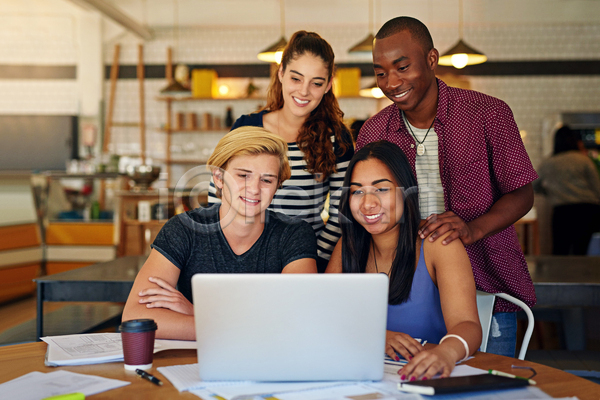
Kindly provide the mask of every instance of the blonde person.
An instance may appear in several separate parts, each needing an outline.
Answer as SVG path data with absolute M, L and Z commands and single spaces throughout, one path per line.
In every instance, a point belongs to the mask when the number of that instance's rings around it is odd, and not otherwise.
M 304 220 L 311 224 L 317 238 L 319 272 L 323 271 L 341 234 L 338 219 L 338 207 L 340 190 L 348 163 L 354 151 L 351 135 L 342 120 L 343 114 L 331 89 L 334 69 L 334 54 L 330 45 L 315 32 L 298 31 L 291 38 L 283 53 L 279 69 L 273 74 L 269 88 L 266 107 L 257 113 L 241 116 L 233 125 L 234 129 L 241 126 L 260 126 L 282 138 L 288 143 L 288 155 L 291 166 L 291 177 L 282 184 L 269 208 L 276 211 Z M 321 216 L 328 194 L 330 198 L 329 218 L 325 224 Z M 209 195 L 209 202 L 219 202 L 215 195 Z
M 389 276 L 389 299 L 386 342 L 386 353 L 398 361 L 400 355 L 410 361 L 398 372 L 404 380 L 429 379 L 439 373 L 444 377 L 449 376 L 456 362 L 469 356 L 477 350 L 481 342 L 482 333 L 477 311 L 475 282 L 467 253 L 459 240 L 443 246 L 440 240 L 432 242 L 420 238 L 417 231 L 423 223 L 419 213 L 417 184 L 406 157 L 399 147 L 387 141 L 369 143 L 356 153 L 349 165 L 344 185 L 345 191 L 341 201 L 340 216 L 342 223 L 342 237 L 335 249 L 326 272 L 363 273 L 383 273 Z M 415 338 L 439 345 L 425 349 Z
M 123 320 L 146 318 L 154 319 L 158 324 L 157 337 L 161 338 L 195 340 L 191 286 L 191 277 L 197 273 L 316 273 L 316 240 L 311 228 L 306 222 L 267 210 L 276 190 L 290 175 L 286 143 L 278 136 L 256 127 L 245 127 L 231 131 L 220 140 L 208 163 L 222 203 L 209 208 L 198 208 L 171 218 L 160 231 L 152 245 L 151 253 L 136 278 L 123 312 Z

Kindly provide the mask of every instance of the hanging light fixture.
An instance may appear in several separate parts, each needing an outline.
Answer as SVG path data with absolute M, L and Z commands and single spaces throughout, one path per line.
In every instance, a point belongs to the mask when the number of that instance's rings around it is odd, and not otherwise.
M 382 98 L 385 96 L 382 90 L 377 86 L 376 82 L 375 82 L 369 86 L 363 88 L 359 90 L 359 94 L 361 97 L 378 98 L 376 99 Z
M 183 86 L 179 81 L 175 79 L 173 75 L 172 56 L 172 50 L 169 46 L 167 50 L 166 79 L 167 77 L 168 82 L 167 86 L 160 90 L 161 94 L 169 96 L 186 95 L 192 94 L 191 93 L 190 89 Z
M 172 59 L 172 51 L 171 47 L 167 47 L 167 52 L 166 77 L 168 81 L 167 85 L 159 91 L 162 95 L 173 96 L 190 95 L 192 91 L 188 88 L 186 88 L 177 78 L 177 73 L 174 77 Z M 178 4 L 178 0 L 173 0 L 174 12 L 174 21 L 176 38 L 175 42 L 178 47 L 179 45 L 179 23 Z M 183 65 L 178 65 L 177 68 L 181 71 L 188 67 Z
M 350 48 L 348 52 L 352 54 L 366 54 L 364 53 L 372 54 L 373 42 L 374 38 L 373 31 L 373 0 L 369 0 L 369 33 L 367 37 Z
M 459 39 L 458 43 L 440 57 L 438 63 L 440 65 L 449 66 L 453 66 L 458 69 L 462 69 L 467 65 L 481 64 L 487 61 L 487 57 L 482 53 L 468 45 L 463 40 L 463 13 L 462 0 L 459 0 Z
M 285 19 L 284 0 L 280 0 L 280 22 L 281 36 L 279 40 L 260 52 L 257 56 L 259 60 L 267 62 L 280 64 L 282 58 L 283 50 L 287 44 L 287 40 L 285 38 Z

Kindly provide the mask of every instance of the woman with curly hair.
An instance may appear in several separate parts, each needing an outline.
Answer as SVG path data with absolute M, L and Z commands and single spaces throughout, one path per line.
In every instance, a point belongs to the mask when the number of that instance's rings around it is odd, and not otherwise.
M 354 148 L 350 133 L 343 123 L 343 114 L 331 89 L 334 69 L 334 54 L 330 45 L 315 32 L 298 31 L 291 38 L 283 53 L 280 66 L 271 78 L 266 106 L 258 112 L 240 117 L 234 124 L 232 129 L 244 126 L 259 126 L 283 138 L 288 143 L 288 155 L 292 171 L 292 177 L 285 181 L 275 195 L 269 208 L 293 217 L 301 218 L 311 224 L 317 237 L 319 271 L 323 272 L 341 233 L 338 218 L 338 206 L 344 177 L 347 166 L 354 153 Z M 330 197 L 329 217 L 326 224 L 321 217 L 328 193 Z M 218 202 L 212 184 L 208 202 Z

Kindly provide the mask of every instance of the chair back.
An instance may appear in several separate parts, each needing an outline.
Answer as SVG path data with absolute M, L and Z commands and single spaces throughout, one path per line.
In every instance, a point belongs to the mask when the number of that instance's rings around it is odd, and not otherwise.
M 525 303 L 518 299 L 505 293 L 496 293 L 494 294 L 481 291 L 476 292 L 478 312 L 482 329 L 482 343 L 479 350 L 486 353 L 489 334 L 491 326 L 495 297 L 499 297 L 521 307 L 527 316 L 528 320 L 528 324 L 519 353 L 518 357 L 520 360 L 524 360 L 533 331 L 534 325 L 534 316 L 530 309 Z
M 495 300 L 495 295 L 493 294 L 481 291 L 477 291 L 476 298 L 479 317 L 482 330 L 482 340 L 479 351 L 486 352 L 489 335 L 492 319 L 493 311 Z
M 597 233 L 593 233 L 588 246 L 587 253 L 588 256 L 600 256 L 600 232 L 595 232 Z

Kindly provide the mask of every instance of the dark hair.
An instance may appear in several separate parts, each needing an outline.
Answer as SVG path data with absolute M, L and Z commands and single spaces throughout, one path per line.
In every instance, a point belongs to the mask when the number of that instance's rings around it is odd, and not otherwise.
M 404 16 L 399 16 L 388 21 L 380 28 L 375 37 L 375 39 L 383 39 L 406 30 L 409 31 L 414 39 L 419 42 L 425 54 L 428 54 L 430 50 L 434 48 L 432 37 L 427 27 L 420 21 L 412 17 Z
M 554 139 L 554 155 L 556 155 L 567 151 L 574 150 L 579 150 L 579 142 L 581 141 L 581 137 L 579 133 L 572 130 L 566 125 L 556 131 Z
M 377 141 L 364 146 L 354 156 L 349 164 L 344 181 L 345 190 L 340 200 L 340 215 L 342 235 L 342 269 L 344 273 L 354 273 L 365 272 L 371 244 L 370 234 L 355 220 L 350 209 L 350 198 L 351 194 L 349 190 L 353 170 L 358 162 L 376 158 L 387 166 L 403 193 L 404 209 L 401 221 L 403 225 L 399 235 L 395 253 L 390 272 L 389 304 L 400 304 L 408 300 L 415 270 L 417 233 L 420 221 L 417 183 L 407 158 L 399 147 L 387 141 Z
M 360 130 L 366 121 L 367 120 L 355 120 L 350 126 L 350 131 L 354 142 L 356 142 L 358 137 Z
M 330 175 L 336 172 L 336 156 L 330 136 L 334 134 L 343 155 L 352 145 L 342 136 L 342 132 L 347 130 L 343 123 L 343 115 L 333 91 L 329 90 L 323 97 L 320 103 L 311 113 L 301 128 L 296 142 L 299 149 L 303 152 L 308 171 L 313 174 L 321 174 L 317 180 L 324 180 Z M 281 64 L 284 72 L 290 62 L 307 53 L 311 54 L 322 59 L 328 71 L 328 82 L 333 78 L 334 66 L 334 54 L 330 44 L 314 32 L 297 31 L 290 39 L 283 53 Z M 284 102 L 282 92 L 282 85 L 278 77 L 278 71 L 274 69 L 268 91 L 265 109 L 272 111 L 282 109 Z

